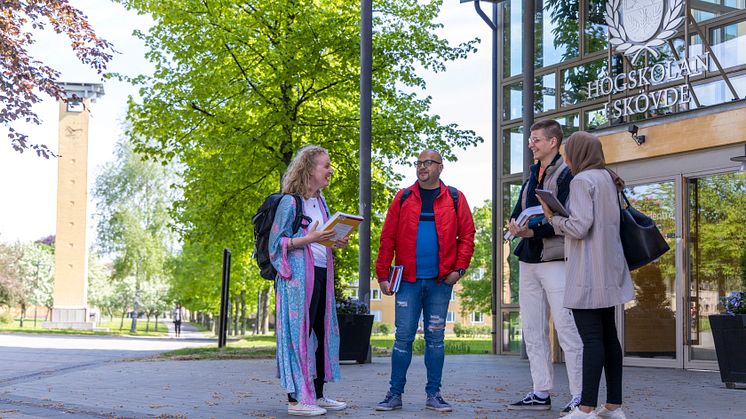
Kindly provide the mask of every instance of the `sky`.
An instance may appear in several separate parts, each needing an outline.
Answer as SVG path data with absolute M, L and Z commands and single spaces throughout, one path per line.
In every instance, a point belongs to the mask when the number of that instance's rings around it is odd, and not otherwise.
M 438 21 L 444 25 L 441 34 L 453 45 L 478 37 L 482 40 L 477 52 L 465 60 L 450 63 L 444 73 L 424 73 L 428 89 L 423 93 L 432 96 L 431 113 L 439 115 L 443 123 L 456 123 L 463 129 L 473 130 L 486 141 L 476 147 L 454 151 L 459 161 L 445 162 L 442 180 L 463 191 L 471 207 L 480 205 L 491 196 L 490 100 L 491 96 L 491 31 L 475 11 L 472 3 L 460 3 L 454 0 L 445 0 Z M 54 234 L 56 221 L 57 161 L 40 158 L 31 152 L 20 153 L 14 152 L 7 141 L 0 145 L 0 188 L 0 242 L 31 241 Z M 104 81 L 92 70 L 77 61 L 64 37 L 47 32 L 39 35 L 30 53 L 62 72 L 59 82 L 104 83 L 105 95 L 92 104 L 89 139 L 89 191 L 105 163 L 113 159 L 113 145 L 123 135 L 121 126 L 126 114 L 126 102 L 129 95 L 137 95 L 137 90 L 127 83 L 111 80 Z M 117 52 L 107 70 L 131 76 L 150 72 L 152 66 L 144 57 L 146 50 L 142 42 L 131 35 L 134 30 L 146 31 L 153 21 L 147 16 L 140 16 L 106 0 L 70 0 L 71 4 L 84 12 L 98 35 L 113 43 Z M 18 130 L 29 135 L 32 142 L 48 144 L 52 150 L 57 150 L 58 106 L 54 100 L 48 98 L 33 108 L 42 120 L 41 126 L 16 124 Z M 89 192 L 88 209 L 89 216 L 88 243 L 92 243 L 95 227 L 92 217 L 96 207 Z M 400 168 L 406 176 L 400 187 L 407 186 L 416 180 L 414 168 Z M 8 131 L 2 126 L 0 133 L 4 139 Z M 486 4 L 482 7 L 490 14 L 491 6 Z

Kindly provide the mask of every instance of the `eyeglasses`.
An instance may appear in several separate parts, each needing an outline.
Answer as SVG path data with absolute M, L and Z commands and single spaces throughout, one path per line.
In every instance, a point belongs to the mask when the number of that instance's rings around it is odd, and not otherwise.
M 418 168 L 422 166 L 426 167 L 424 168 L 428 168 L 430 167 L 434 164 L 442 164 L 442 162 L 433 160 L 426 160 L 422 161 L 417 161 L 413 162 L 413 165 Z
M 533 144 L 540 141 L 545 140 L 549 140 L 549 138 L 531 137 L 529 137 L 528 140 L 528 144 Z

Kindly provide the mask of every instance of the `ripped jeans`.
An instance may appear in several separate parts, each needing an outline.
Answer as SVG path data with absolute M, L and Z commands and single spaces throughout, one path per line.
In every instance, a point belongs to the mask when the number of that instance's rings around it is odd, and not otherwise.
M 440 391 L 445 352 L 444 351 L 444 338 L 447 314 L 453 286 L 434 280 L 418 280 L 413 283 L 402 281 L 400 288 L 396 295 L 395 320 L 396 329 L 395 336 L 395 341 L 392 351 L 392 370 L 390 384 L 390 392 L 395 395 L 401 395 L 404 391 L 406 376 L 412 357 L 412 345 L 417 332 L 419 320 L 422 314 L 425 343 L 425 354 L 424 359 L 427 372 L 427 383 L 425 389 L 427 396 L 436 394 Z

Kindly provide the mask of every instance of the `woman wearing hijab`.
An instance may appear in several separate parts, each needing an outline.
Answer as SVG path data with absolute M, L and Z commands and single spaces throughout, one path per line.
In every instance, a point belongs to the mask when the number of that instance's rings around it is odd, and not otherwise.
M 615 324 L 615 307 L 634 299 L 634 290 L 630 274 L 624 255 L 620 238 L 620 219 L 619 194 L 625 183 L 612 171 L 606 168 L 602 147 L 598 137 L 580 130 L 570 136 L 565 148 L 565 159 L 574 177 L 570 184 L 570 190 L 567 206 L 569 217 L 556 216 L 542 200 L 542 204 L 546 218 L 558 234 L 565 235 L 566 277 L 566 288 L 564 298 L 564 306 L 572 310 L 575 322 L 583 343 L 583 373 L 581 403 L 565 418 L 608 418 L 625 419 L 622 407 L 622 351 Z M 601 372 L 605 372 L 607 387 L 606 404 L 596 411 Z
M 320 147 L 311 145 L 299 149 L 282 178 L 282 193 L 298 195 L 303 199 L 302 212 L 311 222 L 294 233 L 292 225 L 297 211 L 295 198 L 290 195 L 284 196 L 278 205 L 270 234 L 270 258 L 278 274 L 275 282 L 276 292 L 276 329 L 278 374 L 282 385 L 288 393 L 288 414 L 299 416 L 316 416 L 325 414 L 329 410 L 343 410 L 347 404 L 325 397 L 323 393 L 324 382 L 338 381 L 340 376 L 339 359 L 339 334 L 334 293 L 334 282 L 332 250 L 319 243 L 335 236 L 333 231 L 322 231 L 319 227 L 327 221 L 330 212 L 320 189 L 327 186 L 333 173 L 328 152 Z M 335 243 L 335 248 L 347 246 L 347 238 Z

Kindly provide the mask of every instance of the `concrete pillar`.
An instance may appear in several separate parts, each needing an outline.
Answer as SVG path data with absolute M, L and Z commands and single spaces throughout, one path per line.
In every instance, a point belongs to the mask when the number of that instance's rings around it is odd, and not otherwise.
M 54 299 L 51 322 L 45 322 L 43 326 L 49 328 L 92 329 L 95 323 L 88 318 L 87 295 L 88 250 L 87 245 L 88 153 L 89 121 L 91 104 L 96 98 L 103 95 L 103 84 L 82 84 L 62 83 L 68 95 L 68 102 L 59 101 L 59 132 L 57 210 L 55 253 Z

